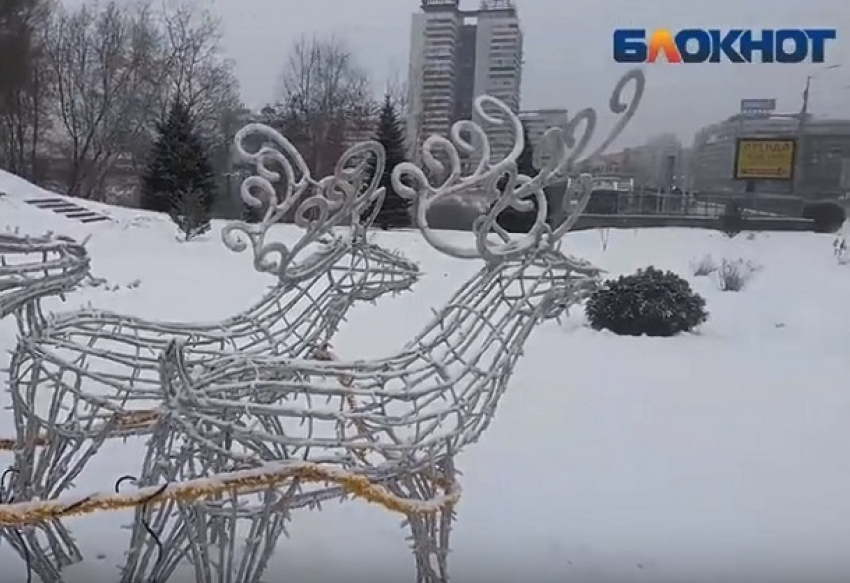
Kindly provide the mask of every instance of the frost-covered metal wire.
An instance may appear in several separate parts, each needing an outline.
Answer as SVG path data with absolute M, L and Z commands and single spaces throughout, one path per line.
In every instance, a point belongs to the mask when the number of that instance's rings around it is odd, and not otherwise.
M 251 124 L 236 136 L 236 148 L 256 173 L 244 181 L 241 194 L 245 202 L 265 211 L 260 223 L 230 223 L 222 230 L 223 243 L 237 253 L 251 248 L 255 269 L 276 276 L 277 282 L 253 307 L 226 320 L 212 323 L 169 323 L 91 309 L 52 316 L 21 338 L 10 363 L 10 380 L 16 431 L 14 492 L 18 500 L 51 499 L 66 491 L 110 436 L 145 433 L 151 424 L 134 423 L 141 415 L 149 419 L 161 400 L 158 359 L 170 338 L 181 338 L 188 359 L 194 364 L 215 361 L 230 353 L 301 356 L 330 339 L 354 302 L 373 301 L 384 295 L 408 290 L 420 276 L 417 264 L 366 240 L 384 197 L 384 189 L 378 187 L 386 156 L 382 146 L 375 142 L 360 144 L 345 153 L 332 176 L 313 180 L 304 161 L 288 140 L 267 125 Z M 292 245 L 269 239 L 270 228 L 291 213 L 304 234 Z M 30 555 L 49 561 L 33 539 Z M 251 150 L 251 142 L 259 143 L 257 150 Z
M 415 201 L 416 221 L 421 234 L 436 249 L 453 257 L 482 261 L 484 265 L 407 345 L 388 357 L 369 361 L 341 362 L 325 346 L 310 359 L 240 354 L 198 367 L 190 365 L 178 340 L 162 356 L 163 403 L 140 478 L 143 486 L 224 475 L 272 463 L 313 463 L 361 475 L 404 498 L 433 499 L 441 485 L 453 483 L 455 454 L 478 439 L 490 423 L 527 339 L 539 322 L 558 317 L 598 286 L 600 269 L 560 251 L 560 241 L 583 210 L 591 194 L 592 180 L 588 174 L 571 181 L 567 194 L 576 204 L 566 222 L 554 229 L 546 225 L 547 203 L 543 188 L 566 179 L 566 173 L 588 144 L 597 119 L 593 110 L 582 110 L 566 130 L 550 129 L 543 144 L 559 154 L 534 177 L 517 174 L 517 159 L 524 146 L 520 121 L 504 103 L 486 95 L 475 100 L 475 111 L 487 123 L 509 123 L 516 137 L 513 149 L 505 159 L 493 162 L 485 130 L 469 120 L 456 123 L 450 139 L 431 135 L 422 146 L 427 172 L 449 177 L 439 184 L 430 183 L 424 170 L 406 162 L 392 170 L 395 189 Z M 168 580 L 184 558 L 199 581 L 206 583 L 257 583 L 293 509 L 314 506 L 341 493 L 338 488 L 295 481 L 287 487 L 214 498 L 202 503 L 165 505 L 138 511 L 122 583 Z M 419 582 L 446 582 L 452 507 L 436 515 L 408 517 Z M 473 246 L 463 247 L 443 238 L 428 225 L 428 209 L 443 198 L 485 189 L 494 205 L 476 221 Z M 634 114 L 643 92 L 644 76 L 633 70 L 620 80 L 611 101 L 611 110 L 624 116 L 592 155 L 600 153 L 622 130 Z M 527 235 L 514 236 L 501 229 L 495 219 L 508 206 L 531 211 L 535 197 L 538 211 L 535 224 Z M 461 154 L 473 154 L 482 161 L 468 177 L 461 174 Z M 158 546 L 146 534 L 144 523 L 153 525 L 166 552 L 155 562 Z M 623 91 L 632 83 L 635 88 L 630 104 L 623 103 Z M 485 105 L 501 112 L 501 120 L 484 113 Z M 438 162 L 438 149 L 449 162 L 448 168 Z
M 56 236 L 51 233 L 38 237 L 28 237 L 10 233 L 0 233 L 0 319 L 17 312 L 29 304 L 33 309 L 23 316 L 28 319 L 41 316 L 36 300 L 49 296 L 61 296 L 75 288 L 89 273 L 90 260 L 84 245 L 64 236 Z
M 49 233 L 38 237 L 27 237 L 16 233 L 0 233 L 0 319 L 15 313 L 21 325 L 36 327 L 45 321 L 39 299 L 50 296 L 62 296 L 76 287 L 90 273 L 90 259 L 83 243 L 79 243 L 70 238 Z M 58 568 L 79 561 L 81 556 L 71 542 L 71 537 L 62 524 L 44 529 L 41 524 L 24 530 L 17 528 L 4 528 L 3 535 L 10 544 L 27 562 L 28 568 L 34 567 L 43 573 L 58 573 Z M 10 468 L 3 474 L 3 503 L 15 501 L 14 489 L 5 485 L 7 475 L 13 478 L 17 471 Z M 45 553 L 34 558 L 29 556 L 25 536 L 37 541 L 39 547 L 45 549 Z M 42 560 L 46 553 L 49 561 Z

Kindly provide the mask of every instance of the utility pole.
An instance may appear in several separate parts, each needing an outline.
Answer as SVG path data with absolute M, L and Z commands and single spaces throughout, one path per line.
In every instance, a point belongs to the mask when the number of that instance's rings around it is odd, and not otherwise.
M 793 194 L 799 195 L 802 188 L 805 169 L 804 157 L 805 149 L 803 145 L 805 137 L 805 126 L 808 119 L 809 103 L 811 84 L 812 80 L 816 78 L 818 73 L 807 75 L 804 91 L 801 110 L 799 116 L 796 135 L 795 157 L 793 182 Z M 820 72 L 837 69 L 843 67 L 840 63 L 824 67 Z
M 808 75 L 803 93 L 803 98 L 797 126 L 796 139 L 793 184 L 793 194 L 799 196 L 803 183 L 804 162 L 803 149 L 803 145 L 805 129 L 805 125 L 808 115 L 808 109 L 812 75 Z

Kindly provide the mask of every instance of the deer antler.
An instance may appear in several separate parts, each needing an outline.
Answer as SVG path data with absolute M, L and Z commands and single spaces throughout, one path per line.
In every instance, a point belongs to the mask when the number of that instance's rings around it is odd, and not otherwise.
M 567 124 L 564 130 L 558 127 L 547 129 L 537 147 L 538 152 L 551 153 L 550 161 L 541 172 L 549 171 L 557 177 L 567 172 L 575 165 L 601 155 L 622 133 L 635 114 L 643 96 L 646 82 L 644 72 L 640 69 L 633 69 L 624 74 L 617 82 L 609 99 L 608 109 L 616 115 L 621 116 L 608 135 L 588 156 L 578 160 L 587 148 L 593 136 L 597 123 L 597 111 L 593 108 L 586 108 L 579 111 Z M 635 86 L 629 102 L 623 102 L 623 93 L 630 84 Z M 576 137 L 579 127 L 583 130 L 580 136 Z
M 343 153 L 336 165 L 333 175 L 317 180 L 312 177 L 305 161 L 293 144 L 273 128 L 257 123 L 248 125 L 238 132 L 235 139 L 236 150 L 242 160 L 256 168 L 256 174 L 246 178 L 241 185 L 241 196 L 245 203 L 256 208 L 267 206 L 263 218 L 259 224 L 240 222 L 230 223 L 222 231 L 223 243 L 232 251 L 241 252 L 252 246 L 255 270 L 277 274 L 280 279 L 303 280 L 324 271 L 335 258 L 330 256 L 309 261 L 296 261 L 302 252 L 315 243 L 326 242 L 335 227 L 350 223 L 352 237 L 360 233 L 359 216 L 369 205 L 382 201 L 384 190 L 377 188 L 385 163 L 385 154 L 382 144 L 373 141 L 357 144 Z M 296 224 L 306 231 L 291 247 L 280 241 L 266 242 L 266 236 L 271 227 L 291 211 Z M 257 136 L 268 139 L 266 143 L 255 152 L 248 151 L 245 141 Z M 271 170 L 271 164 L 277 165 L 281 171 Z M 282 182 L 281 189 L 275 186 Z
M 524 147 L 522 125 L 517 115 L 503 102 L 488 96 L 480 96 L 474 102 L 474 114 L 490 125 L 510 124 L 514 131 L 514 144 L 510 153 L 499 162 L 491 162 L 491 147 L 486 133 L 477 123 L 467 120 L 456 122 L 451 128 L 451 140 L 438 136 L 429 136 L 421 149 L 425 166 L 434 172 L 446 171 L 434 152 L 440 150 L 447 156 L 450 164 L 449 175 L 441 184 L 431 184 L 423 170 L 411 163 L 400 163 L 392 172 L 393 185 L 399 194 L 414 201 L 416 222 L 425 239 L 436 249 L 450 256 L 466 259 L 482 258 L 490 264 L 518 258 L 544 243 L 551 246 L 572 227 L 589 200 L 592 184 L 589 175 L 572 181 L 565 195 L 578 203 L 565 222 L 553 233 L 546 223 L 548 204 L 543 188 L 569 180 L 566 174 L 589 144 L 596 127 L 597 112 L 592 108 L 583 109 L 570 121 L 565 129 L 551 128 L 545 133 L 540 146 L 555 155 L 533 178 L 517 172 L 517 160 Z M 476 243 L 474 248 L 464 248 L 440 238 L 428 222 L 428 211 L 438 201 L 450 196 L 468 193 L 475 190 L 483 190 L 494 204 L 474 224 Z M 636 112 L 645 87 L 645 78 L 642 70 L 636 69 L 625 74 L 618 82 L 609 101 L 611 112 L 623 115 L 606 138 L 589 157 L 598 156 L 621 134 Z M 496 217 L 508 207 L 528 211 L 533 209 L 532 197 L 538 202 L 535 222 L 529 232 L 518 237 L 512 237 L 496 223 Z M 480 156 L 480 162 L 470 176 L 461 176 L 460 150 L 466 154 Z M 623 103 L 623 92 L 631 82 L 636 87 L 629 103 Z M 503 115 L 499 118 L 489 115 L 483 110 L 489 104 Z M 507 185 L 500 187 L 499 180 L 507 177 Z M 472 136 L 472 140 L 463 139 L 464 132 Z M 581 137 L 575 137 L 580 126 L 583 130 Z

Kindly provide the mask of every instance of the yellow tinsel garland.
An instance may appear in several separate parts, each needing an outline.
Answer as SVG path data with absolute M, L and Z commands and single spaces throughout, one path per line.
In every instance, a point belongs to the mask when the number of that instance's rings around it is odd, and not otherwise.
M 0 504 L 0 527 L 19 527 L 47 522 L 52 520 L 107 511 L 113 511 L 173 501 L 187 503 L 225 493 L 233 492 L 246 493 L 279 486 L 295 479 L 308 483 L 334 483 L 351 495 L 379 505 L 389 510 L 407 515 L 426 515 L 435 514 L 456 504 L 460 497 L 461 491 L 458 483 L 451 484 L 444 495 L 428 500 L 416 500 L 403 498 L 393 494 L 383 486 L 371 483 L 366 477 L 335 468 L 330 468 L 307 462 L 269 463 L 261 468 L 217 475 L 213 477 L 138 489 L 131 493 L 112 494 L 100 493 L 83 497 L 65 497 L 55 500 Z
M 457 504 L 461 491 L 458 483 L 436 478 L 432 482 L 444 491 L 445 495 L 428 500 L 416 500 L 399 497 L 380 485 L 374 484 L 361 475 L 308 462 L 280 462 L 265 464 L 262 468 L 235 472 L 163 486 L 142 488 L 133 493 L 109 494 L 100 493 L 89 496 L 46 501 L 35 501 L 12 504 L 0 504 L 0 527 L 18 527 L 46 522 L 51 520 L 106 511 L 113 511 L 173 501 L 187 503 L 229 492 L 247 493 L 267 488 L 276 487 L 295 479 L 308 483 L 334 483 L 349 494 L 380 505 L 389 510 L 407 515 L 435 514 Z M 115 423 L 115 429 L 143 428 L 151 426 L 158 420 L 157 410 L 142 410 L 120 416 Z M 326 344 L 312 357 L 322 360 L 336 360 Z M 14 439 L 0 439 L 0 450 L 12 450 L 17 446 Z M 350 394 L 345 397 L 346 405 L 354 411 L 357 407 L 356 399 Z M 340 384 L 347 388 L 352 387 L 353 379 L 344 376 L 339 378 Z M 361 436 L 369 434 L 355 419 L 353 423 Z M 39 435 L 36 446 L 45 445 L 47 438 Z M 365 449 L 354 452 L 365 463 Z

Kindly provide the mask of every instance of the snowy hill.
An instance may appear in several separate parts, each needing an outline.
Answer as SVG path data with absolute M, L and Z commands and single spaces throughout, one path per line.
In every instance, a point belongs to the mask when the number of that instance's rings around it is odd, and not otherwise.
M 561 323 L 547 323 L 534 332 L 491 429 L 457 461 L 464 490 L 453 535 L 450 562 L 454 582 L 541 581 L 679 583 L 733 581 L 792 582 L 846 581 L 850 576 L 850 524 L 847 497 L 850 490 L 850 393 L 846 384 L 850 374 L 850 268 L 835 264 L 831 236 L 805 233 L 763 234 L 732 239 L 701 229 L 612 230 L 606 251 L 596 230 L 569 235 L 564 248 L 617 275 L 652 264 L 685 275 L 706 299 L 711 317 L 698 333 L 669 339 L 625 338 L 589 330 L 579 310 Z M 84 288 L 48 306 L 57 311 L 87 304 L 133 315 L 176 320 L 209 320 L 231 315 L 257 299 L 272 279 L 253 271 L 250 255 L 230 253 L 219 241 L 220 223 L 205 238 L 189 243 L 175 242 L 175 228 L 166 217 L 79 201 L 73 202 L 109 216 L 111 220 L 85 224 L 25 202 L 36 197 L 58 197 L 0 172 L 0 223 L 34 236 L 49 230 L 89 241 L 93 275 L 106 279 L 113 287 Z M 294 515 L 290 540 L 282 540 L 266 579 L 319 583 L 332 580 L 411 581 L 416 572 L 396 516 L 356 500 Z M 418 261 L 426 275 L 412 292 L 355 308 L 335 341 L 336 352 L 347 359 L 385 355 L 409 338 L 479 265 L 438 255 L 415 233 L 378 233 L 373 240 Z M 129 512 L 82 517 L 67 521 L 87 560 L 67 570 L 69 583 L 116 580 L 128 539 Z M 137 439 L 109 445 L 110 454 L 96 458 L 76 485 L 79 492 L 111 491 L 116 478 L 137 471 L 144 441 Z M 763 268 L 741 293 L 720 293 L 714 280 L 690 276 L 689 262 L 705 255 L 758 262 Z M 0 546 L 0 583 L 25 581 L 23 562 L 6 545 Z M 16 329 L 10 319 L 0 323 L 0 368 L 14 347 Z M 2 438 L 14 436 L 10 411 L 2 410 Z M 298 235 L 292 227 L 280 225 L 276 235 L 288 240 Z M 11 454 L 0 451 L 0 464 L 11 463 Z

